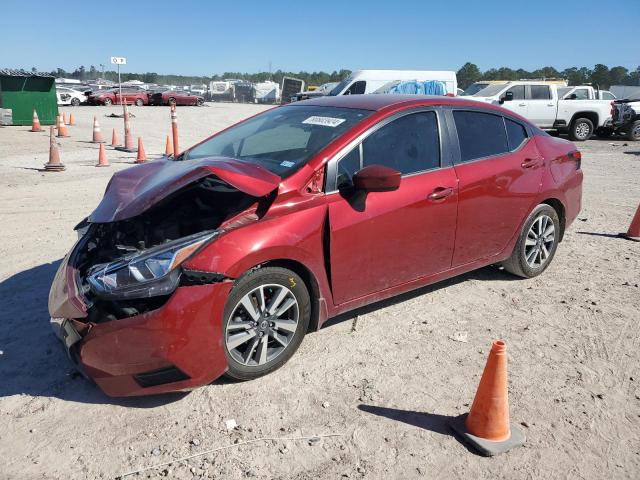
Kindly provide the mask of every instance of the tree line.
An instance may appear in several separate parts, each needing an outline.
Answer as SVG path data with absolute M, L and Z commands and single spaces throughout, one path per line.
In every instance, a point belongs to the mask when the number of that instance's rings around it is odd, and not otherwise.
M 572 67 L 561 70 L 551 67 L 545 67 L 531 71 L 522 69 L 513 69 L 506 67 L 492 68 L 482 72 L 475 64 L 468 62 L 457 71 L 459 88 L 465 89 L 474 82 L 485 80 L 511 80 L 549 78 L 560 78 L 568 80 L 570 85 L 592 84 L 604 89 L 614 85 L 640 85 L 640 68 L 631 71 L 621 66 L 609 67 L 603 64 L 597 64 L 593 67 Z M 140 73 L 121 73 L 122 81 L 139 80 L 146 83 L 175 85 L 180 86 L 200 84 L 208 84 L 211 80 L 236 79 L 258 82 L 269 80 L 280 83 L 283 77 L 292 77 L 304 80 L 306 85 L 320 85 L 324 83 L 340 81 L 350 74 L 350 70 L 342 69 L 334 72 L 287 72 L 280 70 L 273 72 L 245 73 L 239 72 L 227 72 L 210 76 L 163 75 L 154 72 Z M 77 79 L 83 81 L 103 78 L 117 82 L 118 76 L 116 71 L 110 70 L 102 72 L 92 65 L 88 70 L 82 65 L 70 73 L 59 67 L 50 73 L 54 76 Z
M 511 80 L 553 78 L 568 80 L 570 86 L 576 85 L 591 84 L 606 89 L 613 85 L 640 85 L 640 65 L 635 71 L 629 71 L 626 67 L 618 66 L 610 68 L 603 64 L 596 64 L 594 68 L 584 67 L 571 67 L 560 71 L 552 67 L 545 67 L 531 71 L 520 69 L 515 70 L 507 67 L 493 68 L 482 72 L 475 64 L 468 62 L 456 72 L 459 87 L 465 89 L 474 82 L 485 80 Z

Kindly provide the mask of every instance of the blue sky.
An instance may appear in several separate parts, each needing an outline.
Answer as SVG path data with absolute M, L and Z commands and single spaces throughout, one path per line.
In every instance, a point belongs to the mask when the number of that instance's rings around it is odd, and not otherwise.
M 181 1 L 85 1 L 4 0 L 0 8 L 2 23 L 2 50 L 0 54 L 0 67 L 32 68 L 49 71 L 57 67 L 72 70 L 79 66 L 108 64 L 110 56 L 127 56 L 129 64 L 122 71 L 206 75 L 228 71 L 254 72 L 267 70 L 270 61 L 274 70 L 309 71 L 369 68 L 455 70 L 469 60 L 483 69 L 504 66 L 519 68 L 591 66 L 597 63 L 634 69 L 640 64 L 640 0 L 619 0 L 615 2 L 559 0 L 409 1 L 348 1 L 319 0 L 315 2 L 269 0 Z

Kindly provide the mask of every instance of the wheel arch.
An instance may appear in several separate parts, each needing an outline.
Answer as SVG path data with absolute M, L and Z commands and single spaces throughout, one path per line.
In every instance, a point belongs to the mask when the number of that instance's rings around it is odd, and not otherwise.
M 594 132 L 598 127 L 599 116 L 597 112 L 591 111 L 583 111 L 581 112 L 577 112 L 572 116 L 571 121 L 568 125 L 572 125 L 574 121 L 580 118 L 586 118 L 590 120 L 593 124 Z
M 566 226 L 566 209 L 563 203 L 559 199 L 551 197 L 553 198 L 548 198 L 540 202 L 542 204 L 546 204 L 552 207 L 556 212 L 558 216 L 560 223 L 560 237 L 559 241 L 562 241 L 564 234 Z
M 318 329 L 320 324 L 321 304 L 321 295 L 318 282 L 313 273 L 306 265 L 296 260 L 281 258 L 266 261 L 249 269 L 248 272 L 258 268 L 273 267 L 279 267 L 289 269 L 301 277 L 305 284 L 309 293 L 311 301 L 311 316 L 308 331 L 314 331 Z

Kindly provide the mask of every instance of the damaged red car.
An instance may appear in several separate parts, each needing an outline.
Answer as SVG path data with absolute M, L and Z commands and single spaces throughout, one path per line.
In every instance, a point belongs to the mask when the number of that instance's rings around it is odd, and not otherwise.
M 239 380 L 253 379 L 279 368 L 294 354 L 306 333 L 319 328 L 334 315 L 491 264 L 502 264 L 507 271 L 522 277 L 534 277 L 547 269 L 566 230 L 580 211 L 582 182 L 581 155 L 570 141 L 551 137 L 511 111 L 457 98 L 385 95 L 357 95 L 312 99 L 269 110 L 216 134 L 174 158 L 164 158 L 115 173 L 95 211 L 77 227 L 79 240 L 60 264 L 49 295 L 51 323 L 75 364 L 110 396 L 129 396 L 190 389 L 210 382 L 224 374 Z

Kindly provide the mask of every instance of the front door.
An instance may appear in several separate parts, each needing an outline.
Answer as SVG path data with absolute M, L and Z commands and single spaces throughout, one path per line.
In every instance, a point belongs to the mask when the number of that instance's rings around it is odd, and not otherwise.
M 334 302 L 339 304 L 450 268 L 455 236 L 457 200 L 457 181 L 453 167 L 440 168 L 440 146 L 437 116 L 432 110 L 402 116 L 375 131 L 338 162 L 336 187 L 339 191 L 328 194 L 330 234 L 330 270 Z M 384 165 L 399 171 L 403 174 L 399 189 L 391 192 L 372 192 L 365 194 L 353 190 L 350 183 L 352 175 L 361 168 L 375 164 Z

